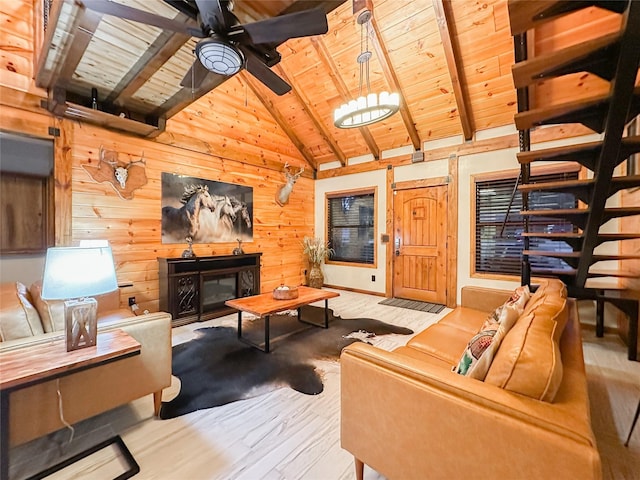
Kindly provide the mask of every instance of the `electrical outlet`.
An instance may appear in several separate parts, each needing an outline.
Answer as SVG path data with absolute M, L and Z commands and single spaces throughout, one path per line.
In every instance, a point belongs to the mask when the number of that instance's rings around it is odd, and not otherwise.
M 135 296 L 132 297 L 129 297 L 128 300 L 128 305 L 131 306 L 137 303 L 136 302 Z
M 375 282 L 376 279 L 375 275 L 371 275 L 371 281 L 374 282 Z

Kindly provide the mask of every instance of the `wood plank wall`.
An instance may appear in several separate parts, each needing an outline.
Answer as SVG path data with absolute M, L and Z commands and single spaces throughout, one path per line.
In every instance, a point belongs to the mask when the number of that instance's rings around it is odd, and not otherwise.
M 245 252 L 262 252 L 261 289 L 268 292 L 280 284 L 298 285 L 304 282 L 304 264 L 301 243 L 305 235 L 313 235 L 314 196 L 313 183 L 309 176 L 300 178 L 295 186 L 288 205 L 281 207 L 275 203 L 276 189 L 286 181 L 279 165 L 287 161 L 296 167 L 304 162 L 291 143 L 250 92 L 234 105 L 224 101 L 229 92 L 221 91 L 181 112 L 169 122 L 167 133 L 157 141 L 151 141 L 64 119 L 55 119 L 40 106 L 40 100 L 46 97 L 46 92 L 36 88 L 33 81 L 34 45 L 32 0 L 20 0 L 4 6 L 0 16 L 0 29 L 5 45 L 0 72 L 0 130 L 48 138 L 48 127 L 58 127 L 62 135 L 56 138 L 56 220 L 56 244 L 65 245 L 84 239 L 108 239 L 113 247 L 118 282 L 133 284 L 121 289 L 121 304 L 126 305 L 128 296 L 135 296 L 141 309 L 158 310 L 159 289 L 157 257 L 180 256 L 187 244 L 161 244 L 161 172 L 167 172 L 253 187 L 254 203 L 254 242 L 242 244 Z M 101 144 L 105 149 L 118 150 L 120 161 L 137 160 L 144 154 L 148 184 L 135 191 L 133 200 L 122 200 L 110 185 L 95 183 L 80 165 L 87 163 L 97 164 Z M 194 251 L 198 256 L 231 254 L 236 243 L 194 244 Z M 236 120 L 220 123 L 220 115 L 228 115 Z

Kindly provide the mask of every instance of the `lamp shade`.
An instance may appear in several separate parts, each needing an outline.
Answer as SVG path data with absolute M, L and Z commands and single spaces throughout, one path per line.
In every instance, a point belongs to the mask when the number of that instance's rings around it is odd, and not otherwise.
M 111 248 L 107 246 L 86 248 L 82 247 L 53 247 L 48 249 L 45 262 L 42 291 L 42 299 L 56 300 L 86 297 L 102 294 L 113 291 L 118 288 Z

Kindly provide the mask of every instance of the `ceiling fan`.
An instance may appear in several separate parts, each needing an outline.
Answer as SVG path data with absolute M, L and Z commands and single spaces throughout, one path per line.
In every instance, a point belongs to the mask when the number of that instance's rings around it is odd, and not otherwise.
M 197 58 L 181 82 L 182 87 L 198 88 L 208 75 L 217 75 L 218 79 L 212 83 L 216 86 L 244 68 L 255 77 L 278 95 L 282 95 L 291 90 L 291 86 L 269 68 L 280 62 L 281 56 L 275 48 L 289 39 L 327 33 L 328 26 L 325 12 L 319 8 L 306 10 L 274 17 L 242 25 L 232 12 L 233 6 L 232 0 L 163 0 L 189 16 L 198 22 L 199 27 L 194 26 L 121 4 L 106 0 L 82 0 L 87 8 L 97 12 L 122 18 L 203 39 L 196 44 L 195 51 Z

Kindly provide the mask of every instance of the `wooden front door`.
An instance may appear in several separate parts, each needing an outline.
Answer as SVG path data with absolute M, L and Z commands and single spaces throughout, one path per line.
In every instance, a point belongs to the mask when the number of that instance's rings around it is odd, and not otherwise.
M 447 298 L 447 252 L 447 185 L 436 186 L 396 191 L 394 197 L 394 229 L 393 296 L 403 298 L 435 303 L 446 304 Z

